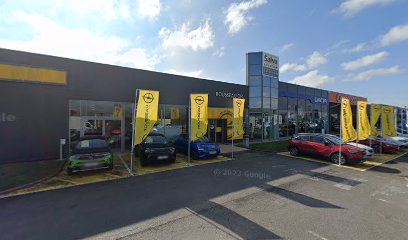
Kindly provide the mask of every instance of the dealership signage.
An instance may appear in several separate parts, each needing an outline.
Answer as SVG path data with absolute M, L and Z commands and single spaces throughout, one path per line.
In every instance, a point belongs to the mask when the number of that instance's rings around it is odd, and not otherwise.
M 215 92 L 215 94 L 216 97 L 229 98 L 244 98 L 244 95 L 242 93 L 238 93 L 224 92 L 219 91 Z
M 310 101 L 310 103 L 315 103 L 328 104 L 328 99 L 325 97 L 309 96 L 311 95 L 298 94 L 283 92 L 279 92 L 279 96 L 282 97 L 287 97 L 300 99 L 304 99 Z
M 0 112 L 0 123 L 5 122 L 15 122 L 16 120 L 16 116 L 12 114 L 9 114 L 4 112 Z
M 341 102 L 341 98 L 345 98 L 350 100 L 351 105 L 356 105 L 358 100 L 359 101 L 367 102 L 367 98 L 350 95 L 336 92 L 329 92 L 329 102 L 332 103 L 339 103 Z
M 327 104 L 327 98 L 319 97 L 314 97 L 314 103 L 322 103 Z
M 263 53 L 262 62 L 262 73 L 267 76 L 279 78 L 279 59 L 278 57 L 271 54 L 265 53 Z

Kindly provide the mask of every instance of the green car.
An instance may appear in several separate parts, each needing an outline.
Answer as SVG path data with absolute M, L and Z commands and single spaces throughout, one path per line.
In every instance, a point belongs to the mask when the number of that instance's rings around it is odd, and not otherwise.
M 113 170 L 113 155 L 108 143 L 106 139 L 102 136 L 87 136 L 79 139 L 78 143 L 76 143 L 72 150 L 68 163 L 67 173 L 70 175 L 77 172 L 100 169 L 104 169 Z

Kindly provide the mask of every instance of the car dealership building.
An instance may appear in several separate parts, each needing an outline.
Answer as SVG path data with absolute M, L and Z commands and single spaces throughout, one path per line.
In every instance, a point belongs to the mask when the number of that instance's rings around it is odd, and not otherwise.
M 336 93 L 320 89 L 301 86 L 279 81 L 279 60 L 277 56 L 261 52 L 247 53 L 246 58 L 247 68 L 246 85 L 235 84 L 123 67 L 4 49 L 0 49 L 0 146 L 0 163 L 57 159 L 60 155 L 60 143 L 65 143 L 64 151 L 81 136 L 95 133 L 110 136 L 117 151 L 125 151 L 130 148 L 132 123 L 132 113 L 136 89 L 160 90 L 159 120 L 153 130 L 164 134 L 171 140 L 188 131 L 188 109 L 190 93 L 209 93 L 209 113 L 208 138 L 215 142 L 225 143 L 231 140 L 232 120 L 232 98 L 237 97 L 246 99 L 244 118 L 246 137 L 253 142 L 274 140 L 287 137 L 298 132 L 328 132 L 336 129 L 339 108 Z M 351 98 L 364 99 L 360 97 L 346 95 Z

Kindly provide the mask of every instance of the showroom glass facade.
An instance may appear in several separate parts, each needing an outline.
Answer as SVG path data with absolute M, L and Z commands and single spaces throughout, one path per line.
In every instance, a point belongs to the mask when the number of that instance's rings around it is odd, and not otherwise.
M 277 138 L 278 130 L 277 126 L 278 92 L 278 57 L 263 52 L 247 53 L 247 84 L 249 87 L 249 132 L 247 132 L 251 141 L 270 140 Z M 268 60 L 273 62 L 268 64 Z
M 329 105 L 328 98 L 328 92 L 324 90 L 301 86 L 284 82 L 279 82 L 279 107 L 278 111 L 279 115 L 278 119 L 279 131 L 279 137 L 289 137 L 296 133 L 315 133 L 328 132 L 329 125 L 328 116 L 328 109 Z

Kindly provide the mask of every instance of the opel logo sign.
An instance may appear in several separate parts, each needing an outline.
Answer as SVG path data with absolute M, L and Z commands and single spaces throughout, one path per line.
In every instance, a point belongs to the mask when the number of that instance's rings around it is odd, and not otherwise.
M 242 103 L 242 101 L 241 100 L 237 100 L 236 103 L 238 107 L 241 107 Z
M 154 98 L 152 94 L 151 93 L 147 93 L 143 95 L 143 100 L 145 103 L 149 103 L 153 102 Z
M 203 104 L 205 100 L 204 99 L 202 96 L 198 96 L 193 100 L 197 103 L 196 104 L 200 105 Z

